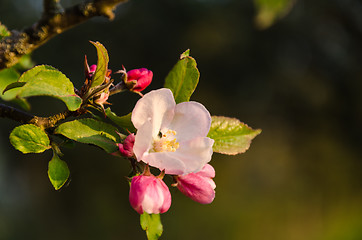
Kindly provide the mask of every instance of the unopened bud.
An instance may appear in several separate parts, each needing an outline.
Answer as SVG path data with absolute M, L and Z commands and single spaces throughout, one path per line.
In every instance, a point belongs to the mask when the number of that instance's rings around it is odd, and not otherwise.
M 125 79 L 125 83 L 127 87 L 130 91 L 139 92 L 143 91 L 151 82 L 153 77 L 153 72 L 145 68 L 142 68 L 138 69 L 134 69 L 127 72 L 127 78 Z
M 119 148 L 119 150 L 122 156 L 127 157 L 132 157 L 134 153 L 133 152 L 133 147 L 135 140 L 135 136 L 132 132 L 132 134 L 128 135 L 124 141 L 123 144 L 121 143 L 118 144 Z
M 162 179 L 151 174 L 149 175 L 141 175 L 133 177 L 131 183 L 129 195 L 129 200 L 131 205 L 139 214 L 143 214 L 143 212 L 150 214 L 158 214 L 166 212 L 170 208 L 171 204 L 171 195 L 169 190 L 167 186 Z
M 191 173 L 186 175 L 178 176 L 176 177 L 177 183 L 177 188 L 185 195 L 193 200 L 202 204 L 209 204 L 214 200 L 215 196 L 215 190 L 216 186 L 214 181 L 211 179 L 215 177 L 215 172 L 214 168 L 210 165 L 206 164 L 201 171 L 195 173 Z

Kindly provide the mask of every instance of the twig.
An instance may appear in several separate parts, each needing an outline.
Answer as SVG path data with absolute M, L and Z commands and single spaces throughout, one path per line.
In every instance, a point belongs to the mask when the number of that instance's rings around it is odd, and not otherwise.
M 45 129 L 53 127 L 60 121 L 65 119 L 71 116 L 78 116 L 86 112 L 81 109 L 77 111 L 70 111 L 68 110 L 64 112 L 48 117 L 40 117 L 24 112 L 20 110 L 0 103 L 0 117 L 4 118 L 8 118 L 19 122 L 25 124 L 33 124 L 42 128 Z
M 63 11 L 59 4 L 59 0 L 44 0 L 44 12 L 41 19 L 32 26 L 20 32 L 14 31 L 11 32 L 11 36 L 3 38 L 0 42 L 0 70 L 15 65 L 22 56 L 31 52 L 53 37 L 76 25 L 84 22 L 87 20 L 96 16 L 104 16 L 111 20 L 114 18 L 114 10 L 118 5 L 127 1 L 128 0 L 96 0 L 84 2 L 68 8 Z

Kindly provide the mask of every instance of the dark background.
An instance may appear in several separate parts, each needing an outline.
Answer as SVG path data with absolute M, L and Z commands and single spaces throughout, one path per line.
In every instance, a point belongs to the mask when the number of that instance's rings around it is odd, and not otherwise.
M 214 155 L 211 163 L 216 169 L 216 198 L 211 205 L 200 205 L 185 197 L 175 189 L 171 189 L 173 200 L 170 210 L 161 216 L 164 226 L 163 239 L 326 240 L 362 240 L 362 159 L 361 155 L 362 91 L 362 3 L 355 0 L 299 0 L 286 16 L 269 28 L 261 31 L 255 27 L 254 20 L 256 9 L 251 1 L 229 0 L 160 0 L 156 1 L 132 0 L 118 8 L 116 18 L 112 23 L 102 18 L 93 19 L 56 37 L 34 52 L 33 59 L 37 64 L 49 64 L 59 69 L 69 77 L 77 87 L 81 87 L 83 75 L 83 58 L 86 53 L 90 62 L 96 62 L 96 50 L 88 41 L 101 41 L 109 51 L 111 68 L 118 71 L 123 65 L 128 69 L 146 67 L 154 72 L 153 84 L 144 92 L 161 87 L 165 77 L 183 51 L 190 48 L 192 56 L 196 58 L 201 75 L 200 83 L 191 100 L 202 102 L 213 115 L 223 115 L 238 118 L 253 128 L 260 128 L 264 131 L 253 142 L 246 154 L 235 156 Z M 128 200 L 128 186 L 125 177 L 130 168 L 125 160 L 107 155 L 95 147 L 79 144 L 73 149 L 64 149 L 65 157 L 71 171 L 71 183 L 56 193 L 47 178 L 47 165 L 52 153 L 22 155 L 9 144 L 8 135 L 18 123 L 0 118 L 0 239 L 33 239 L 38 240 L 57 239 L 146 239 L 139 225 L 139 216 L 130 206 Z M 1 0 L 0 5 L 0 21 L 12 29 L 21 29 L 34 23 L 41 16 L 42 6 L 41 0 Z M 61 111 L 66 107 L 60 101 L 44 97 L 30 99 L 33 114 L 45 116 Z M 135 94 L 125 93 L 110 98 L 112 109 L 120 115 L 129 113 L 139 97 Z M 61 1 L 66 7 L 81 1 Z

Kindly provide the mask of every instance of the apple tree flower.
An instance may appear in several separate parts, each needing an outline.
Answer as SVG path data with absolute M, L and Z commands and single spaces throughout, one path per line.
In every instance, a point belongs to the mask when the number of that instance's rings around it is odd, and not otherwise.
M 151 174 L 147 168 L 144 174 L 137 176 L 133 177 L 131 182 L 129 196 L 129 200 L 131 205 L 139 214 L 143 214 L 143 212 L 150 214 L 158 214 L 166 212 L 170 208 L 171 204 L 171 195 L 169 189 L 165 183 L 163 182 L 162 177 L 157 177 Z
M 184 102 L 176 104 L 172 93 L 169 89 L 163 88 L 161 89 L 152 91 L 146 94 L 137 102 L 132 114 L 132 121 L 137 131 L 133 151 L 138 161 L 142 161 L 154 167 L 164 170 L 166 174 L 181 175 L 199 171 L 210 161 L 213 152 L 212 148 L 214 141 L 207 137 L 211 123 L 211 118 L 210 114 L 202 104 L 195 102 Z
M 214 200 L 215 196 L 215 191 L 216 185 L 214 181 L 211 179 L 215 177 L 215 170 L 210 164 L 206 164 L 201 171 L 195 173 L 191 173 L 186 175 L 176 176 L 175 178 L 177 182 L 176 185 L 179 190 L 185 195 L 193 200 L 202 204 L 209 204 Z

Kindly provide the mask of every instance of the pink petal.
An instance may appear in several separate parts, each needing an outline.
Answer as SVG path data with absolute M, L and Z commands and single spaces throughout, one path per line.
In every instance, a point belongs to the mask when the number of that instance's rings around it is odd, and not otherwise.
M 211 123 L 211 118 L 210 114 L 206 108 L 202 104 L 195 102 L 184 102 L 176 105 L 175 110 L 175 114 L 173 119 L 169 127 L 171 129 L 177 131 L 177 141 L 185 141 L 190 140 L 197 137 L 206 137 L 209 131 Z
M 214 140 L 207 137 L 200 137 L 184 142 L 180 142 L 179 148 L 173 154 L 185 164 L 186 168 L 182 174 L 187 174 L 193 172 L 195 173 L 200 171 L 211 159 L 213 152 L 212 147 Z
M 215 193 L 214 188 L 215 184 L 210 185 L 210 179 L 213 183 L 213 179 L 207 178 L 200 176 L 196 173 L 190 173 L 190 174 L 178 177 L 178 182 L 177 186 L 180 191 L 185 195 L 193 200 L 202 204 L 207 204 L 211 203 L 214 199 L 215 197 Z
M 143 157 L 142 161 L 149 164 L 149 165 L 160 169 L 161 171 L 164 170 L 166 174 L 179 175 L 184 174 L 186 167 L 183 161 L 180 160 L 174 153 L 175 152 L 155 152 L 153 153 L 145 154 Z
M 147 121 L 151 121 L 152 123 L 153 131 L 158 131 L 161 129 L 161 125 L 168 125 L 172 119 L 174 114 L 174 108 L 176 104 L 173 97 L 172 93 L 169 89 L 164 88 L 152 91 L 146 94 L 137 102 L 132 114 L 131 120 L 137 130 Z
M 154 146 L 152 146 L 153 138 L 153 132 L 152 123 L 149 121 L 147 121 L 139 128 L 135 137 L 135 143 L 134 141 L 133 151 L 138 161 L 144 160 L 144 156 L 148 154 L 149 150 Z

